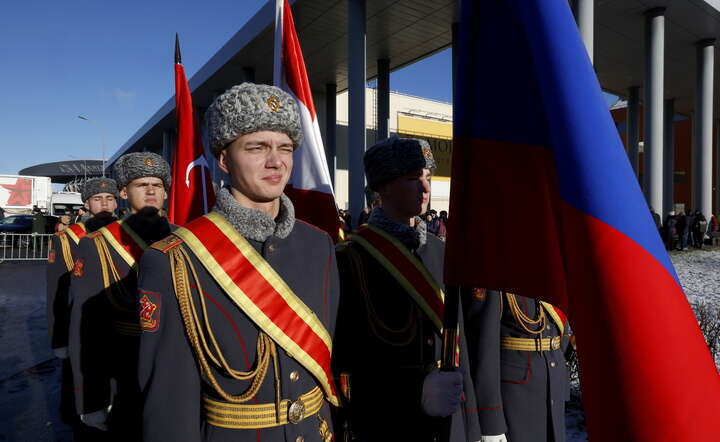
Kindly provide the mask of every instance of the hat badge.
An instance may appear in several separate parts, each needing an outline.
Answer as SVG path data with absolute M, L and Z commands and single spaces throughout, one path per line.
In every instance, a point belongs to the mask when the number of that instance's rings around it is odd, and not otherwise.
M 100 188 L 104 189 L 108 187 L 108 184 L 105 182 L 101 182 L 100 184 Z
M 425 159 L 430 159 L 432 156 L 431 150 L 428 148 L 423 148 L 423 155 Z
M 146 158 L 145 161 L 144 160 L 146 166 L 151 167 L 154 165 L 152 159 L 148 158 Z
M 281 104 L 279 98 L 275 96 L 271 96 L 266 99 L 266 103 L 269 109 L 273 112 L 277 112 L 281 109 Z

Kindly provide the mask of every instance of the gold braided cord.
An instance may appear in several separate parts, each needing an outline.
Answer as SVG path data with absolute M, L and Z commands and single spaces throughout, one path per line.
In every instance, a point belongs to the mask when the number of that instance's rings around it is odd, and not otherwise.
M 228 363 L 223 354 L 212 330 L 199 278 L 186 250 L 181 247 L 175 247 L 168 252 L 174 289 L 178 302 L 186 333 L 200 366 L 201 372 L 219 396 L 229 403 L 244 403 L 253 398 L 259 390 L 267 374 L 270 362 L 272 358 L 275 377 L 276 417 L 280 421 L 280 383 L 277 352 L 275 344 L 269 336 L 263 332 L 259 331 L 256 347 L 257 356 L 254 370 L 246 371 L 234 370 Z M 250 380 L 251 384 L 247 390 L 239 395 L 233 395 L 226 392 L 219 384 L 210 367 L 210 363 L 222 370 L 232 378 L 240 380 Z M 188 265 L 197 290 L 202 319 L 198 313 L 192 294 L 188 272 Z M 208 338 L 212 345 L 212 350 L 208 342 Z
M 100 234 L 93 238 L 98 252 L 103 280 L 104 289 L 113 307 L 117 310 L 134 314 L 135 310 L 123 306 L 117 299 L 113 291 L 113 287 L 119 291 L 122 299 L 130 299 L 130 298 L 122 282 L 118 271 L 113 260 L 106 242 Z
M 532 319 L 523 312 L 518 303 L 515 295 L 511 293 L 506 293 L 509 308 L 512 315 L 518 325 L 527 333 L 533 335 L 541 335 L 546 326 L 547 320 L 544 310 L 540 308 L 536 319 Z
M 58 236 L 59 240 L 61 244 L 61 247 L 65 264 L 68 271 L 73 271 L 74 264 L 68 237 L 65 233 Z M 51 243 L 50 247 L 52 247 L 52 241 Z
M 349 246 L 345 250 L 352 267 L 355 271 L 357 275 L 357 283 L 365 301 L 367 311 L 368 323 L 373 332 L 376 337 L 386 344 L 392 346 L 404 346 L 409 344 L 417 335 L 418 318 L 417 311 L 413 303 L 409 303 L 409 308 L 408 319 L 405 325 L 397 329 L 393 329 L 382 321 L 372 302 L 369 288 L 367 286 L 362 260 L 358 253 Z M 396 339 L 389 338 L 385 338 L 389 335 Z

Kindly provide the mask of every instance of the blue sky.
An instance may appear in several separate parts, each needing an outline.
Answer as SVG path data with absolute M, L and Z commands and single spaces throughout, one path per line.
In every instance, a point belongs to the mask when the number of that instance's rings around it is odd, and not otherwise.
M 27 0 L 20 2 L 1 2 L 0 7 L 0 100 L 2 107 L 0 122 L 0 174 L 14 174 L 23 168 L 40 163 L 78 158 L 99 159 L 102 155 L 102 137 L 104 131 L 108 158 L 174 94 L 173 54 L 175 31 L 180 34 L 185 69 L 189 78 L 259 10 L 266 0 L 212 0 L 205 2 L 186 0 L 121 1 L 89 0 L 58 1 L 46 0 Z M 451 102 L 451 52 L 447 50 L 391 75 L 391 90 Z M 78 115 L 86 115 L 92 122 L 77 119 Z

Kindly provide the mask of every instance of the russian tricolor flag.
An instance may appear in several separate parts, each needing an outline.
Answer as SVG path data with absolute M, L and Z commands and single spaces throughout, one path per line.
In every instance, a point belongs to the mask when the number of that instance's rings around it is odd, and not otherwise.
M 485 287 L 543 299 L 566 311 L 577 336 L 583 396 L 591 441 L 708 441 L 720 438 L 717 422 L 720 411 L 720 378 L 649 212 L 606 105 L 594 71 L 581 40 L 567 0 L 478 0 L 462 2 L 455 101 L 455 126 L 448 242 L 445 268 L 447 285 Z
M 298 103 L 304 137 L 303 143 L 295 152 L 292 174 L 285 191 L 293 202 L 297 218 L 315 225 L 324 230 L 336 241 L 342 233 L 340 221 L 325 154 L 303 56 L 295 28 L 291 9 L 287 0 L 276 0 L 275 39 L 274 84 L 292 95 Z

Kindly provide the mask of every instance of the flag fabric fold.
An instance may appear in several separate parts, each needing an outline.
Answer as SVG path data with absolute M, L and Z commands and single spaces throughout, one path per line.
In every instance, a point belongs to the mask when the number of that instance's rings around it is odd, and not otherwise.
M 295 28 L 290 6 L 288 0 L 276 0 L 274 67 L 274 84 L 292 95 L 296 100 L 299 108 L 304 140 L 301 146 L 296 149 L 292 174 L 285 192 L 293 201 L 297 218 L 312 224 L 327 232 L 336 242 L 341 234 L 341 226 L 327 162 L 304 60 Z
M 169 197 L 168 208 L 168 218 L 170 222 L 181 226 L 210 211 L 215 202 L 215 194 L 211 177 L 209 164 L 205 155 L 197 117 L 193 106 L 191 94 L 180 57 L 179 42 L 176 36 L 175 70 L 176 106 L 177 133 L 172 166 L 172 184 Z
M 445 269 L 445 284 L 503 290 L 548 301 L 566 311 L 577 338 L 582 388 L 590 441 L 628 440 L 637 441 L 710 440 L 717 435 L 716 417 L 720 411 L 720 378 L 626 156 L 568 4 L 566 0 L 479 0 L 462 2 L 458 44 L 450 216 Z

